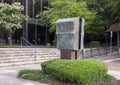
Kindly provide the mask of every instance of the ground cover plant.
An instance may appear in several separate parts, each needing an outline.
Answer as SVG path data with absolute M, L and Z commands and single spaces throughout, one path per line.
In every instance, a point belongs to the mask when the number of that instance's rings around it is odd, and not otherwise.
M 7 45 L 5 46 L 0 46 L 0 48 L 21 48 L 21 46 L 17 46 L 11 45 Z
M 33 70 L 23 69 L 25 70 L 21 70 L 18 74 L 18 77 L 30 80 L 36 81 L 45 82 L 49 80 L 50 79 L 48 75 L 44 74 L 43 71 L 39 70 Z
M 55 60 L 52 60 L 44 62 L 41 64 L 42 68 L 42 71 L 38 70 L 37 71 L 35 70 L 23 70 L 19 72 L 18 77 L 25 78 L 23 79 L 28 79 L 43 82 L 44 79 L 44 82 L 50 83 L 50 81 L 54 81 L 54 83 L 57 83 L 56 85 L 62 85 L 63 83 L 69 83 L 71 85 L 71 84 L 76 85 L 97 85 L 95 84 L 99 82 L 100 82 L 104 83 L 102 82 L 111 82 L 115 81 L 115 78 L 110 75 L 107 74 L 108 70 L 107 66 L 103 63 L 100 61 L 93 59 L 86 59 L 74 60 L 70 60 L 59 59 Z M 105 85 L 107 84 L 103 84 L 101 85 Z M 59 82 L 59 84 L 58 84 L 58 80 Z M 62 83 L 62 84 L 60 83 L 61 81 Z M 67 85 L 67 84 L 63 84 L 65 85 Z M 98 85 L 100 85 L 100 84 L 96 84 Z

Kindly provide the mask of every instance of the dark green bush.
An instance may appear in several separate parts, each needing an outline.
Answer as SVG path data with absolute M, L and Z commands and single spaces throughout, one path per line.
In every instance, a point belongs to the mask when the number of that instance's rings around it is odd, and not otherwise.
M 96 47 L 100 46 L 100 42 L 98 41 L 93 41 L 91 42 L 86 46 L 91 47 Z
M 53 60 L 45 62 L 44 62 L 41 64 L 42 68 L 43 71 L 48 74 L 54 77 L 55 78 L 59 79 L 59 80 L 72 82 L 77 83 L 90 83 L 104 80 L 104 78 L 107 74 L 107 72 L 108 70 L 106 65 L 99 61 L 94 59 L 88 59 L 72 60 L 68 60 L 56 59 L 58 60 Z

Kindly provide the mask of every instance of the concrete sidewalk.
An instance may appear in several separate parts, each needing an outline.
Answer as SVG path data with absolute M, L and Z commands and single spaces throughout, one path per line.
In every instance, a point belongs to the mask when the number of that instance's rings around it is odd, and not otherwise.
M 117 80 L 120 80 L 120 55 L 111 55 L 113 56 L 108 56 L 106 60 L 103 60 L 103 62 L 107 65 L 109 70 L 108 73 L 109 74 L 113 75 Z
M 120 80 L 120 71 L 115 71 L 109 70 L 108 73 L 109 74 L 113 76 L 118 80 Z
M 0 85 L 49 85 L 47 84 L 41 83 L 27 80 L 21 79 L 20 79 L 16 77 L 18 72 L 22 69 L 40 69 L 40 64 L 35 64 L 33 65 L 26 65 L 22 66 L 10 67 L 0 69 Z

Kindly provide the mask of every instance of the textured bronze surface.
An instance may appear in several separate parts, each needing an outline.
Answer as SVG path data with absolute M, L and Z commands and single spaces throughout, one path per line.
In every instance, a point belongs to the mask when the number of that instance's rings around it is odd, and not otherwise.
M 79 22 L 80 18 L 68 18 L 66 19 L 60 19 L 58 20 L 56 25 L 57 27 L 56 33 L 57 35 L 57 48 L 60 49 L 75 50 L 79 50 L 79 31 L 80 25 L 79 27 L 80 23 L 80 20 Z

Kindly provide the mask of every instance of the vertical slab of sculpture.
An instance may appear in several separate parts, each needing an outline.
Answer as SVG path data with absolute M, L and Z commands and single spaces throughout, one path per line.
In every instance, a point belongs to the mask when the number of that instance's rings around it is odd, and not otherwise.
M 84 32 L 84 28 L 83 30 L 84 26 L 84 19 L 80 18 L 66 18 L 64 19 L 59 19 L 56 24 L 57 28 L 56 30 L 57 38 L 57 48 L 61 50 L 61 58 L 73 59 L 78 58 L 79 54 L 78 56 L 79 52 L 78 52 L 81 47 L 83 50 L 83 46 Z

